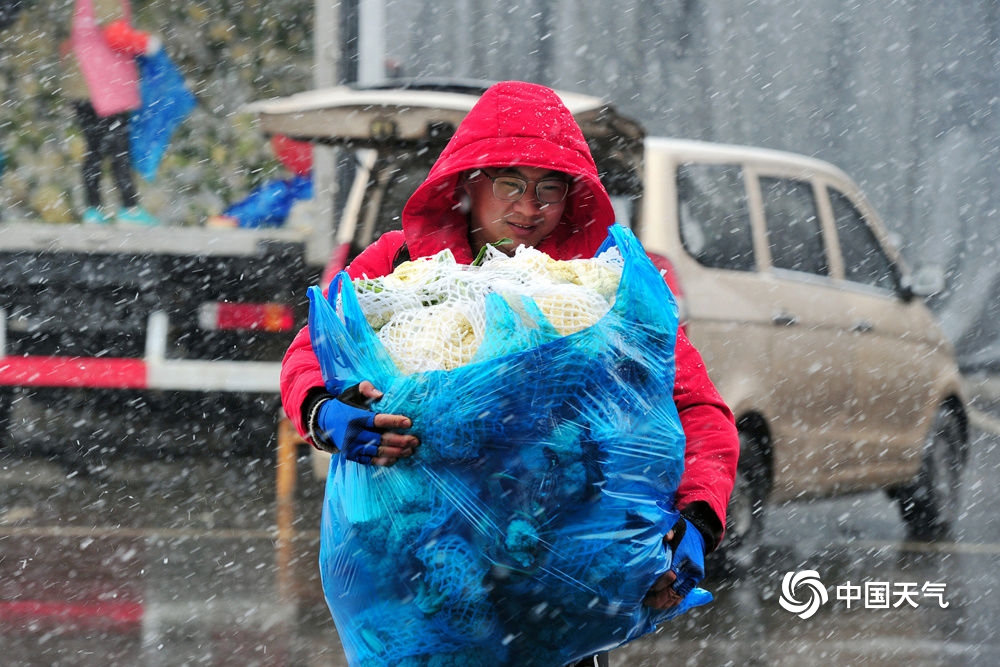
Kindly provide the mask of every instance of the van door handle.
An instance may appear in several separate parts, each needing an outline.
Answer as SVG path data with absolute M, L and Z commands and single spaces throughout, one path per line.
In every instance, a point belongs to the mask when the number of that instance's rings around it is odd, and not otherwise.
M 784 326 L 792 326 L 798 323 L 797 317 L 790 313 L 782 312 L 773 316 L 772 321 L 775 325 Z
M 865 320 L 857 321 L 852 328 L 852 332 L 863 333 L 869 333 L 874 331 L 874 325 L 872 322 Z

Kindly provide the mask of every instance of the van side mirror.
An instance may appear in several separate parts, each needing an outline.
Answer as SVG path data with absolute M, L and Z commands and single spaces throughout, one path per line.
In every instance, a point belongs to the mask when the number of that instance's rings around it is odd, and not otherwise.
M 904 292 L 908 296 L 930 297 L 943 291 L 946 283 L 944 270 L 942 266 L 935 264 L 919 266 L 907 279 L 904 286 Z

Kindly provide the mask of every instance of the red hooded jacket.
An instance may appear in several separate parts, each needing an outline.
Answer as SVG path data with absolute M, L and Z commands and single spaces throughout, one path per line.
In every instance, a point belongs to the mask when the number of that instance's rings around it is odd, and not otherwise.
M 559 227 L 536 247 L 557 260 L 594 256 L 615 218 L 610 199 L 598 177 L 597 169 L 580 128 L 555 92 L 540 85 L 512 81 L 498 83 L 488 89 L 463 121 L 426 178 L 403 207 L 402 230 L 385 233 L 354 260 L 346 270 L 352 278 L 376 278 L 392 272 L 394 262 L 403 246 L 411 258 L 430 256 L 448 247 L 460 263 L 471 263 L 474 257 L 468 236 L 468 220 L 456 192 L 460 174 L 481 167 L 525 166 L 560 171 L 576 177 Z M 705 534 L 707 549 L 714 549 L 721 539 L 736 470 L 739 444 L 732 414 L 709 379 L 699 354 L 679 329 L 676 344 L 676 372 L 674 396 L 686 437 L 685 468 L 675 500 L 678 509 Z M 299 332 L 283 359 L 281 374 L 281 392 L 284 409 L 299 433 L 308 438 L 304 409 L 325 385 L 306 327 Z

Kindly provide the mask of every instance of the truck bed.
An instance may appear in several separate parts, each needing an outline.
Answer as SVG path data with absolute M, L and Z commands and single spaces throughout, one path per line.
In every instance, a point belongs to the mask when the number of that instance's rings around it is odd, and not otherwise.
M 308 236 L 295 229 L 138 228 L 6 223 L 0 229 L 0 433 L 7 445 L 52 449 L 82 433 L 106 432 L 108 447 L 164 445 L 163 434 L 179 428 L 171 443 L 198 433 L 218 432 L 219 440 L 245 444 L 247 436 L 268 447 L 278 418 L 277 381 L 281 358 L 293 335 L 307 320 L 306 287 L 317 282 L 322 266 L 307 259 Z

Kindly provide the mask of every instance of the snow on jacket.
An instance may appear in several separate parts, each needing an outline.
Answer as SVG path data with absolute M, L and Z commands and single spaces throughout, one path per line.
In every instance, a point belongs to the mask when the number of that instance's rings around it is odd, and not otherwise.
M 474 257 L 468 236 L 468 221 L 456 193 L 460 174 L 481 167 L 527 166 L 564 172 L 576 177 L 562 220 L 554 232 L 536 247 L 557 260 L 594 256 L 615 217 L 609 196 L 598 178 L 596 166 L 578 124 L 554 92 L 540 85 L 504 81 L 489 88 L 461 124 L 424 181 L 407 202 L 402 213 L 402 231 L 387 232 L 365 250 L 346 269 L 351 278 L 376 278 L 390 273 L 401 249 L 411 258 L 430 256 L 448 247 L 460 263 L 470 263 Z M 674 396 L 686 437 L 685 470 L 675 499 L 677 507 L 704 532 L 709 549 L 718 545 L 725 524 L 726 510 L 735 475 L 739 446 L 732 414 L 709 379 L 703 361 L 682 331 L 678 331 L 675 351 L 676 369 Z M 310 396 L 323 389 L 322 375 L 306 327 L 299 332 L 283 359 L 280 383 L 284 410 L 300 434 L 308 438 L 303 409 Z
M 129 0 L 76 0 L 69 43 L 64 49 L 67 66 L 63 84 L 63 93 L 67 98 L 89 100 L 98 114 L 104 116 L 133 111 L 141 105 L 138 70 L 133 57 L 145 53 L 150 38 L 150 34 L 131 27 L 131 11 Z

